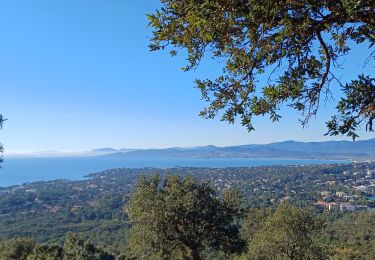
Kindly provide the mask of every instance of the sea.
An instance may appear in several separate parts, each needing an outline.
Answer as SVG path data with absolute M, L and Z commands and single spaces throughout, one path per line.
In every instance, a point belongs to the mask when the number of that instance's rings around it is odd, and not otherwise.
M 345 163 L 349 161 L 305 159 L 272 159 L 268 158 L 264 159 L 254 158 L 167 158 L 159 158 L 155 157 L 149 158 L 122 158 L 100 157 L 50 157 L 46 158 L 4 158 L 4 162 L 1 163 L 0 174 L 0 187 L 4 187 L 39 181 L 45 181 L 61 179 L 74 180 L 83 180 L 88 174 L 99 172 L 107 169 L 118 168 L 141 168 L 145 167 L 162 168 L 187 167 L 209 167 L 214 168 L 237 167 L 267 166 L 278 165 L 298 165 L 321 164 Z

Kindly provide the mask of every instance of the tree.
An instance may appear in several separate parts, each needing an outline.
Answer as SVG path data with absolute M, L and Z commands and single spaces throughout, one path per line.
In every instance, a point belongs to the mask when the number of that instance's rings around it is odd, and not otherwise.
M 19 260 L 26 260 L 27 256 L 31 254 L 35 246 L 35 242 L 33 240 L 26 238 L 12 238 L 14 239 L 7 240 L 1 243 L 0 246 L 0 259 Z
M 251 239 L 249 242 L 248 251 L 246 254 L 246 258 L 251 259 L 308 259 L 325 259 L 326 257 L 323 249 L 313 240 L 313 235 L 324 227 L 324 222 L 318 219 L 315 219 L 307 209 L 302 209 L 287 205 L 281 205 L 274 214 L 270 215 L 260 226 L 255 235 L 249 236 Z
M 243 244 L 239 237 L 238 227 L 232 223 L 240 210 L 233 196 L 234 193 L 227 194 L 228 201 L 219 197 L 210 185 L 206 183 L 201 183 L 192 177 L 181 178 L 177 176 L 168 176 L 163 182 L 157 174 L 149 178 L 141 177 L 137 185 L 127 208 L 132 225 L 128 246 L 132 254 L 141 259 L 201 259 L 204 250 L 219 250 L 225 253 L 232 253 L 237 252 L 242 248 Z
M 76 234 L 69 232 L 66 236 L 63 249 L 65 253 L 64 259 L 89 260 L 114 260 L 115 258 L 114 256 L 103 251 L 97 248 L 93 245 L 83 240 Z
M 27 260 L 63 260 L 64 258 L 64 250 L 60 247 L 56 245 L 36 245 L 32 254 L 27 257 Z
M 272 212 L 270 208 L 262 208 L 258 209 L 249 209 L 244 219 L 241 224 L 241 230 L 242 236 L 245 240 L 249 242 L 253 239 L 255 235 L 259 230 L 262 225 L 265 221 L 271 214 Z
M 327 124 L 328 130 L 327 134 L 333 135 L 346 134 L 354 139 L 358 136 L 355 131 L 364 123 L 367 131 L 374 131 L 373 122 L 375 118 L 375 79 L 369 75 L 362 75 L 350 82 L 342 83 L 334 73 L 341 67 L 340 57 L 349 53 L 351 44 L 363 45 L 363 51 L 368 52 L 368 59 L 364 62 L 366 66 L 374 59 L 375 27 L 375 6 L 372 0 L 335 0 L 331 1 L 299 0 L 269 0 L 265 1 L 253 0 L 161 0 L 162 7 L 153 14 L 149 15 L 150 25 L 153 29 L 153 35 L 150 46 L 151 50 L 163 50 L 168 46 L 172 46 L 171 55 L 177 55 L 176 49 L 186 50 L 188 63 L 184 70 L 188 71 L 197 67 L 202 59 L 207 55 L 224 62 L 223 71 L 216 79 L 196 80 L 196 85 L 203 97 L 209 104 L 200 114 L 205 117 L 214 119 L 220 111 L 222 120 L 233 123 L 237 117 L 249 131 L 254 130 L 252 119 L 256 116 L 269 116 L 272 121 L 280 120 L 280 107 L 287 105 L 301 114 L 301 121 L 304 127 L 317 112 L 320 103 L 330 97 L 332 86 L 341 86 L 343 95 L 337 106 L 337 112 Z

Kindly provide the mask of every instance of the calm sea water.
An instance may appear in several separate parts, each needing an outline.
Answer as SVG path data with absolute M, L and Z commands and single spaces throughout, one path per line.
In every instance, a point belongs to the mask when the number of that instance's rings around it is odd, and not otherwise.
M 215 167 L 219 168 L 226 167 L 241 167 L 260 166 L 283 165 L 318 164 L 344 162 L 342 161 L 327 160 L 277 159 L 260 159 L 238 158 L 120 158 L 98 157 L 80 157 L 66 158 L 13 158 L 5 159 L 0 170 L 0 186 L 2 187 L 36 181 L 43 181 L 59 179 L 80 180 L 87 174 L 101 171 L 107 169 L 123 167 L 133 168 L 152 167 L 159 168 L 182 167 Z

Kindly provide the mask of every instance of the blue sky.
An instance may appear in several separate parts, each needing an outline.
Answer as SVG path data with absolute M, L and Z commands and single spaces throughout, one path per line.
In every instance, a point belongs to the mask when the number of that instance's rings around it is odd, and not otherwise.
M 321 141 L 335 138 L 322 136 L 326 131 L 324 123 L 332 111 L 332 104 L 328 104 L 320 111 L 317 119 L 312 121 L 309 128 L 304 129 L 298 123 L 296 114 L 286 111 L 281 122 L 274 124 L 265 119 L 254 120 L 257 131 L 249 133 L 240 124 L 230 125 L 219 120 L 206 120 L 198 116 L 199 110 L 205 106 L 193 84 L 194 78 L 215 76 L 220 65 L 207 59 L 195 72 L 184 73 L 180 69 L 185 64 L 183 55 L 173 59 L 166 52 L 150 53 L 147 48 L 150 31 L 146 26 L 148 22 L 145 14 L 158 8 L 158 1 L 90 0 L 66 0 L 62 1 L 34 0 L 7 0 L 0 3 L 0 86 L 1 94 L 0 111 L 8 120 L 0 134 L 0 138 L 7 152 L 18 152 L 47 150 L 78 151 L 102 147 L 127 148 L 138 148 L 205 145 L 210 144 L 221 146 L 252 143 L 264 143 L 286 140 Z M 342 78 L 349 78 L 360 69 L 361 58 L 367 50 L 358 48 L 350 58 L 354 65 L 341 73 Z M 374 135 L 360 132 L 362 139 L 370 138 Z

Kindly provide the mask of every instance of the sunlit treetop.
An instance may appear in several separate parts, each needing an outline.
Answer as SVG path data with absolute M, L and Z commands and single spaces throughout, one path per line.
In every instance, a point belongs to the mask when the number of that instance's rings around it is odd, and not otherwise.
M 222 73 L 215 79 L 197 79 L 195 84 L 208 104 L 200 114 L 205 117 L 213 118 L 219 114 L 222 120 L 232 123 L 238 118 L 249 131 L 254 130 L 252 119 L 256 116 L 269 116 L 272 121 L 278 121 L 281 117 L 279 112 L 282 105 L 286 105 L 300 113 L 301 123 L 305 126 L 318 111 L 320 103 L 330 97 L 332 88 L 341 88 L 343 94 L 337 105 L 337 112 L 327 124 L 328 130 L 327 134 L 334 135 L 346 134 L 354 139 L 358 136 L 355 131 L 363 124 L 367 131 L 373 131 L 373 122 L 375 118 L 375 88 L 373 75 L 360 75 L 349 82 L 341 82 L 334 74 L 335 69 L 342 66 L 340 57 L 350 53 L 349 43 L 361 45 L 368 54 L 364 64 L 370 66 L 374 59 L 375 25 L 375 3 L 370 0 L 314 1 L 288 0 L 290 1 L 261 0 L 161 0 L 162 7 L 149 17 L 153 33 L 150 46 L 150 50 L 161 50 L 171 46 L 171 56 L 176 55 L 179 49 L 187 51 L 188 63 L 184 70 L 188 71 L 197 67 L 204 56 L 210 56 L 220 61 L 225 61 Z

